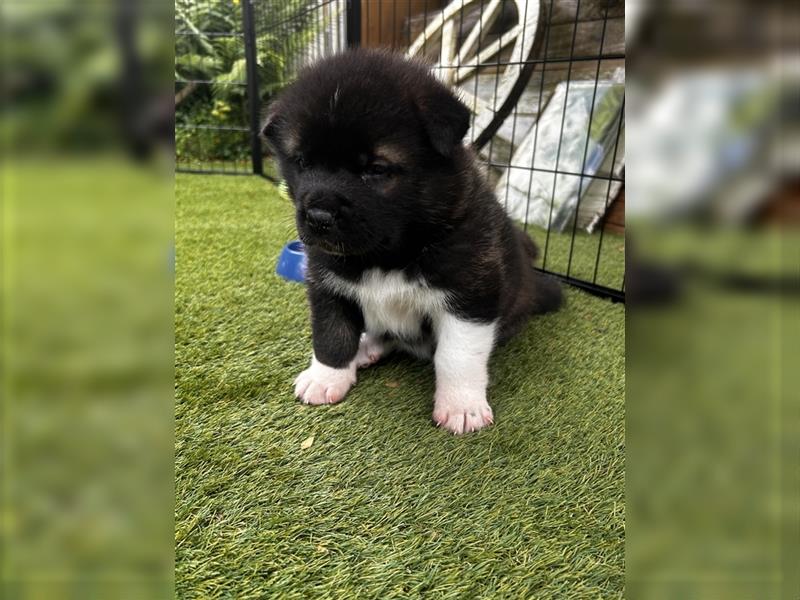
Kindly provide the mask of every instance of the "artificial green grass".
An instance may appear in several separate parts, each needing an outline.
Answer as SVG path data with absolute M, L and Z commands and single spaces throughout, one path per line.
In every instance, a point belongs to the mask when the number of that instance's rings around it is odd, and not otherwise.
M 310 358 L 310 334 L 303 285 L 285 282 L 273 273 L 280 246 L 293 236 L 292 210 L 271 185 L 260 178 L 178 175 L 176 197 L 176 595 L 181 598 L 622 598 L 624 583 L 624 307 L 569 289 L 564 310 L 533 320 L 521 335 L 493 355 L 489 393 L 497 425 L 478 433 L 457 438 L 434 427 L 430 419 L 434 381 L 432 365 L 398 357 L 359 373 L 359 381 L 342 404 L 324 407 L 303 406 L 293 399 L 292 381 Z
M 549 237 L 544 229 L 529 224 L 527 231 L 536 242 L 540 249 L 539 265 L 550 271 L 618 290 L 622 288 L 625 271 L 625 240 L 623 236 L 606 231 L 602 236 L 598 233 L 590 234 L 581 230 L 576 230 L 574 237 L 569 227 L 562 233 L 551 232 Z

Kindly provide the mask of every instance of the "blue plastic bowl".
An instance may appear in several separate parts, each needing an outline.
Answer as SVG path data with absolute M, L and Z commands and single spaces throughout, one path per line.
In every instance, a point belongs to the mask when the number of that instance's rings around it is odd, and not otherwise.
M 289 281 L 304 282 L 307 262 L 303 243 L 296 240 L 287 243 L 282 250 L 277 263 L 276 273 Z

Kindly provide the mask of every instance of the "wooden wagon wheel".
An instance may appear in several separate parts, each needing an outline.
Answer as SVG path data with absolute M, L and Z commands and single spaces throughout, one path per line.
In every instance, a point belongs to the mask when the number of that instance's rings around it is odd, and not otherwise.
M 498 67 L 497 55 L 513 42 L 514 46 L 507 64 L 500 63 L 505 69 L 499 79 L 494 102 L 486 102 L 460 87 L 459 92 L 463 100 L 476 114 L 471 133 L 477 134 L 473 143 L 474 149 L 479 150 L 494 136 L 514 107 L 525 89 L 535 67 L 530 61 L 537 53 L 541 45 L 539 29 L 543 14 L 541 0 L 514 0 L 517 8 L 518 23 L 484 48 L 480 42 L 501 13 L 503 0 L 490 0 L 483 8 L 477 22 L 469 32 L 460 47 L 456 48 L 460 13 L 477 0 L 453 0 L 426 27 L 409 48 L 408 56 L 421 56 L 427 44 L 432 39 L 440 38 L 441 44 L 438 63 L 433 67 L 439 78 L 449 85 L 458 85 L 482 67 Z

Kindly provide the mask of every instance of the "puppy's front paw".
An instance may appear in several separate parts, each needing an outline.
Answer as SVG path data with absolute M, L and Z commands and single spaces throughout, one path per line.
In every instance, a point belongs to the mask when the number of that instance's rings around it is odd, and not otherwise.
M 355 367 L 336 369 L 322 364 L 314 358 L 310 367 L 301 373 L 295 380 L 295 396 L 307 404 L 332 404 L 341 401 L 356 380 Z
M 437 425 L 457 435 L 477 431 L 489 425 L 494 423 L 493 412 L 487 401 L 484 390 L 455 389 L 443 391 L 437 390 L 433 414 L 433 420 Z

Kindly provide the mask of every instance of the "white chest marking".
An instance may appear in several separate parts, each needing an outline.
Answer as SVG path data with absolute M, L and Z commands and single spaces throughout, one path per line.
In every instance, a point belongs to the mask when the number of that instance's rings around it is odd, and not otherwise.
M 361 308 L 364 316 L 366 330 L 374 334 L 389 333 L 412 338 L 420 335 L 422 321 L 426 316 L 435 324 L 446 309 L 446 295 L 444 291 L 431 288 L 422 280 L 409 281 L 401 271 L 383 271 L 379 269 L 372 269 L 365 272 L 359 282 L 350 282 L 332 275 L 327 276 L 324 283 L 339 293 L 357 302 Z

